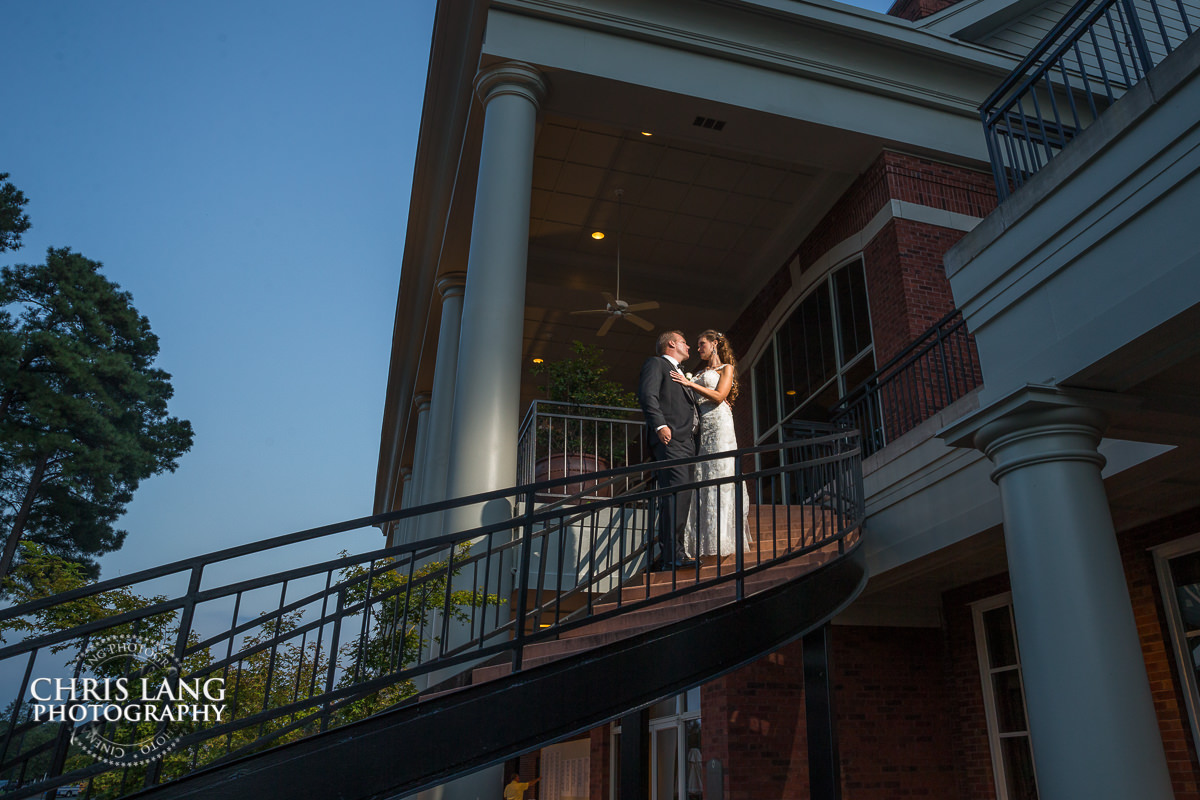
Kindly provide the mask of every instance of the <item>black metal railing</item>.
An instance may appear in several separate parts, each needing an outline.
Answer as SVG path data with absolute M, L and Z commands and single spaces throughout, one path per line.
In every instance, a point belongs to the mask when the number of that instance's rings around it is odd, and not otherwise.
M 533 400 L 519 428 L 518 455 L 518 481 L 523 484 L 532 484 L 554 478 L 593 473 L 602 470 L 643 463 L 649 459 L 650 453 L 644 441 L 645 424 L 640 409 Z M 565 484 L 553 489 L 547 498 L 563 497 L 587 489 L 585 484 Z M 611 487 L 607 490 L 610 497 L 613 491 Z
M 1179 0 L 1081 0 L 1072 8 L 983 104 L 980 110 L 997 189 L 1001 200 L 1018 188 L 1194 32 L 1196 9 Z
M 861 431 L 864 454 L 869 456 L 982 384 L 982 375 L 974 339 L 967 331 L 961 311 L 956 309 L 933 325 L 920 337 L 891 359 L 835 405 L 831 411 L 832 423 Z
M 679 489 L 684 496 L 747 485 L 754 497 L 813 498 L 794 504 L 747 506 L 743 491 L 730 491 L 738 520 L 734 555 L 713 569 L 678 570 L 666 587 L 629 583 L 645 566 L 663 490 L 653 487 L 649 465 L 632 465 L 588 476 L 600 485 L 627 487 L 620 493 L 584 502 L 586 491 L 547 504 L 537 499 L 579 479 L 572 476 L 302 531 L 161 566 L 0 611 L 0 625 L 6 630 L 29 624 L 25 638 L 0 648 L 0 670 L 16 684 L 5 706 L 0 748 L 0 777 L 22 798 L 70 783 L 86 782 L 85 797 L 114 797 L 247 754 L 315 734 L 404 703 L 483 662 L 503 662 L 520 671 L 527 648 L 578 627 L 725 582 L 732 600 L 757 591 L 756 574 L 816 551 L 841 555 L 856 546 L 863 513 L 861 454 L 856 431 L 842 431 L 808 439 L 671 462 L 686 465 L 717 458 L 730 460 L 730 474 Z M 54 678 L 159 682 L 176 687 L 220 685 L 222 715 L 203 719 L 195 711 L 184 721 L 136 724 L 121 716 L 122 700 L 113 696 L 72 697 L 56 721 L 38 708 Z M 395 522 L 434 514 L 454 521 L 469 512 L 484 521 L 460 533 L 329 558 L 311 558 L 323 547 L 346 547 L 345 535 L 358 536 L 360 546 Z M 771 451 L 780 467 L 743 471 L 742 466 Z M 124 642 L 137 650 L 104 660 Z M 148 758 L 126 758 L 149 746 Z

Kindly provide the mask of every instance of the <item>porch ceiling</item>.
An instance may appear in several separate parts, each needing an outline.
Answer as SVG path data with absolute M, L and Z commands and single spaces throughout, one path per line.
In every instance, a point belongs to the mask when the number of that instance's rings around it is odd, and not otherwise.
M 698 105 L 680 98 L 660 98 L 644 126 L 630 127 L 553 113 L 543 116 L 535 149 L 526 306 L 525 359 L 567 357 L 572 340 L 601 345 L 614 379 L 633 389 L 641 362 L 653 351 L 653 341 L 662 330 L 678 328 L 691 338 L 705 328 L 727 328 L 879 148 L 878 142 L 828 143 L 841 151 L 822 166 L 735 147 L 750 126 L 761 141 L 785 138 L 768 130 L 774 122 L 706 107 L 709 117 L 733 126 L 730 134 L 695 124 Z M 604 338 L 595 336 L 604 315 L 573 315 L 571 311 L 604 308 L 603 292 L 616 293 L 618 243 L 620 247 L 620 298 L 632 303 L 656 300 L 661 308 L 639 313 L 656 327 L 647 332 L 619 319 Z M 540 396 L 537 379 L 525 376 L 524 401 Z M 600 241 L 591 237 L 595 230 L 606 234 Z

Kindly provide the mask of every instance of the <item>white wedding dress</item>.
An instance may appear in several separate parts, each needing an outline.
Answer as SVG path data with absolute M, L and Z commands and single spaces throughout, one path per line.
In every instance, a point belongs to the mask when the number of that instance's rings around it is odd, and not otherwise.
M 734 554 L 736 549 L 737 484 L 730 482 L 700 489 L 690 504 L 682 547 L 687 560 L 710 556 L 726 557 Z M 737 449 L 731 408 L 727 402 L 716 403 L 696 393 L 700 417 L 698 456 Z M 699 481 L 734 476 L 736 460 L 731 457 L 698 462 L 693 468 L 693 479 Z M 707 370 L 693 378 L 698 383 L 714 391 L 720 379 L 720 370 Z M 749 498 L 745 486 L 741 481 L 743 523 L 749 510 Z M 743 548 L 750 549 L 751 539 L 743 524 Z

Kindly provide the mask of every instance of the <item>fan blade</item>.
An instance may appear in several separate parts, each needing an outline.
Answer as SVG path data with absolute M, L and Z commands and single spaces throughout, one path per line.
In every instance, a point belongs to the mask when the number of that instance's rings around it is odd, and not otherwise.
M 608 314 L 613 313 L 608 309 L 592 309 L 588 310 L 580 310 L 568 312 L 573 315 L 590 314 L 594 314 L 599 313 Z
M 636 315 L 627 313 L 622 317 L 645 330 L 649 331 L 655 328 L 653 324 Z
M 628 306 L 625 310 L 627 312 L 631 312 L 656 309 L 660 307 L 658 301 L 649 301 Z
M 605 336 L 616 320 L 618 316 L 613 315 L 606 319 L 597 332 L 597 336 L 601 337 Z

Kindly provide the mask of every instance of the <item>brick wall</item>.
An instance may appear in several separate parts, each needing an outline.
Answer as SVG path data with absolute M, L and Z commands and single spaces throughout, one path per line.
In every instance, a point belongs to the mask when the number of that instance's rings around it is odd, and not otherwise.
M 994 800 L 995 791 L 972 615 L 969 604 L 1010 590 L 1006 573 L 950 590 L 943 595 L 944 629 L 833 626 L 834 705 L 837 718 L 844 796 L 858 800 L 916 797 Z M 808 798 L 807 743 L 801 645 L 797 642 L 702 687 L 702 731 L 704 759 L 720 758 L 725 770 L 725 797 L 734 800 Z M 1200 800 L 1200 770 L 1149 548 L 1200 531 L 1199 508 L 1120 534 L 1118 539 L 1176 799 Z M 607 726 L 592 731 L 591 798 L 609 800 L 609 740 Z
M 705 760 L 718 757 L 724 766 L 724 796 L 729 800 L 761 800 L 765 798 L 804 798 L 808 797 L 807 743 L 804 726 L 803 671 L 800 644 L 795 643 L 702 687 L 701 714 L 702 748 Z
M 897 0 L 888 11 L 887 14 L 912 21 L 918 20 L 931 15 L 960 1 L 958 0 Z
M 1185 693 L 1171 649 L 1171 641 L 1150 548 L 1200 531 L 1200 508 L 1121 533 L 1118 540 L 1159 727 L 1166 751 L 1175 797 L 1179 800 L 1200 800 L 1200 767 L 1184 700 Z M 986 799 L 995 797 L 973 623 L 968 604 L 1010 590 L 1006 574 L 947 592 L 943 597 L 949 655 L 948 682 L 954 727 L 954 759 L 958 766 L 958 796 Z
M 1200 770 L 1184 699 L 1185 694 L 1171 649 L 1172 644 L 1151 555 L 1148 548 L 1185 536 L 1200 532 L 1200 509 L 1183 513 L 1121 534 L 1118 538 L 1156 712 L 1177 800 L 1200 800 Z
M 791 285 L 790 263 L 796 258 L 804 272 L 833 247 L 863 229 L 890 200 L 898 200 L 980 218 L 994 210 L 997 200 L 990 174 L 948 165 L 910 155 L 885 151 L 847 190 L 750 303 L 727 332 L 735 347 L 747 347 L 757 336 Z M 943 254 L 964 235 L 962 231 L 910 220 L 892 219 L 864 247 L 863 256 L 872 318 L 876 365 L 882 365 L 956 306 L 942 262 Z M 747 392 L 746 401 L 735 408 L 735 426 L 740 442 L 752 441 L 752 413 Z
M 894 798 L 962 798 L 957 789 L 955 763 L 951 756 L 952 734 L 945 721 L 954 715 L 945 690 L 943 632 L 938 629 L 833 626 L 832 668 L 835 676 L 834 699 L 844 795 L 855 800 L 890 800 Z
M 975 798 L 979 800 L 995 800 L 995 787 L 972 613 L 969 604 L 1010 590 L 1007 573 L 956 589 L 943 595 L 943 612 L 945 621 L 947 648 L 947 698 L 955 712 L 947 720 L 953 736 L 953 758 L 958 767 L 956 777 L 958 789 L 957 796 Z
M 944 722 L 950 711 L 943 685 L 941 630 L 833 627 L 834 700 L 845 796 L 861 800 L 886 800 L 909 797 L 958 797 L 950 733 Z M 702 692 L 702 724 L 705 758 L 719 758 L 725 766 L 725 796 L 731 800 L 808 797 L 807 736 L 805 730 L 802 649 L 796 642 L 729 675 L 705 685 Z
M 590 780 L 589 796 L 591 800 L 609 800 L 611 795 L 610 782 L 610 770 L 611 738 L 609 725 L 604 725 L 590 730 L 590 758 L 589 762 Z

